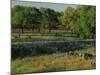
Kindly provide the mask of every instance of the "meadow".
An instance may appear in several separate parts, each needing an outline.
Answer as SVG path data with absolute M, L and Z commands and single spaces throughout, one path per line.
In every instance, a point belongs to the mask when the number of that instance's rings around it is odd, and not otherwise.
M 72 55 L 68 53 L 70 52 L 61 53 L 57 53 L 49 54 L 49 55 L 47 54 L 38 56 L 34 56 L 22 58 L 18 58 L 14 60 L 13 59 L 11 63 L 12 63 L 11 71 L 12 69 L 12 74 L 19 74 L 30 73 L 49 72 L 64 71 L 80 70 L 84 70 L 95 69 L 96 67 L 96 61 L 95 57 L 89 58 L 91 57 L 85 58 L 85 56 L 79 56 L 80 54 L 83 55 L 86 53 L 87 53 L 95 55 L 95 50 L 83 50 L 81 51 L 74 51 L 75 54 L 77 52 L 78 54 L 79 55 L 74 54 Z
M 42 32 L 42 33 L 33 32 L 31 33 L 12 33 L 12 42 L 18 42 L 18 41 L 22 42 L 27 41 L 25 42 L 29 41 L 27 42 L 32 41 L 46 41 L 55 40 L 53 41 L 58 40 L 58 41 L 61 40 L 75 40 L 73 39 L 77 40 L 81 38 L 77 37 L 77 34 L 70 32 L 44 32 L 46 33 Z
M 43 40 L 43 35 L 44 36 L 49 36 L 47 37 L 55 36 L 50 34 L 42 35 L 39 33 L 35 35 L 34 34 L 30 34 L 24 33 L 25 34 L 20 34 L 20 36 L 19 40 L 15 41 L 12 42 L 12 62 L 11 60 L 12 67 L 11 65 L 12 74 L 16 74 L 33 73 L 50 72 L 66 71 L 81 70 L 95 69 L 96 67 L 96 59 L 95 40 L 74 40 L 76 36 L 69 36 L 73 38 L 70 40 L 57 40 L 45 39 Z M 36 37 L 37 35 L 42 37 L 40 37 L 42 40 L 28 41 L 26 41 L 26 37 L 24 41 L 19 41 L 22 39 L 21 37 L 24 36 L 28 37 L 29 36 L 27 35 Z M 18 37 L 18 34 L 15 33 L 13 36 L 14 37 L 17 35 Z M 32 39 L 35 40 L 32 38 L 28 38 L 28 40 Z M 63 33 L 62 39 L 64 35 L 65 36 Z M 67 35 L 71 35 L 73 34 L 69 34 Z M 17 39 L 15 38 L 12 40 Z M 67 37 L 65 38 L 67 39 Z M 38 37 L 37 39 L 39 39 Z

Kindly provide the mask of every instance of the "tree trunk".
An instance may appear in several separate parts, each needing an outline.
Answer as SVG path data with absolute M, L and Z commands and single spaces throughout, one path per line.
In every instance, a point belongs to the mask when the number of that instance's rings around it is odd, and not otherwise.
M 51 26 L 49 29 L 49 32 L 51 32 Z
M 22 26 L 22 33 L 24 33 L 24 28 Z
M 38 29 L 38 32 L 40 32 L 40 26 Z
M 34 24 L 32 27 L 32 32 L 34 32 Z

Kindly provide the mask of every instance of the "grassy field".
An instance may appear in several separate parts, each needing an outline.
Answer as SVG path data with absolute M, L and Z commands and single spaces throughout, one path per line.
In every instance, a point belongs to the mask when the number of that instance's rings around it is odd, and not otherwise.
M 12 69 L 12 74 L 16 74 L 17 72 L 17 74 L 24 73 L 30 73 L 45 72 L 49 72 L 58 71 L 62 71 L 77 70 L 82 70 L 91 69 L 95 69 L 96 67 L 95 62 L 96 64 L 96 60 L 94 56 L 94 58 L 89 58 L 87 59 L 82 56 L 72 55 L 71 55 L 66 52 L 67 53 L 56 53 L 47 55 L 35 56 L 30 57 L 20 58 L 13 60 L 12 60 L 11 64 L 12 62 L 11 71 Z M 78 54 L 82 54 L 89 53 L 95 55 L 95 50 L 81 50 L 83 51 L 78 51 Z
M 25 42 L 28 41 L 39 41 L 43 40 L 41 41 L 45 40 L 43 41 L 48 40 L 78 40 L 79 38 L 78 39 L 77 34 L 68 32 L 50 32 L 46 33 L 19 33 L 21 34 L 17 33 L 12 33 L 12 41 L 14 42 L 18 41 L 16 42 L 21 41 L 23 42 L 24 40 Z
M 64 71 L 81 70 L 95 69 L 96 67 L 96 54 L 95 46 L 94 42 L 90 42 L 86 41 L 86 42 L 83 41 L 77 42 L 77 40 L 83 40 L 79 38 L 78 39 L 77 34 L 68 32 L 54 32 L 52 33 L 19 33 L 12 33 L 12 54 L 11 66 L 12 74 L 32 73 L 49 72 Z M 23 46 L 23 42 L 30 42 L 35 43 L 33 42 L 37 42 L 40 41 L 42 42 L 38 45 L 30 45 L 26 44 L 24 45 Z M 58 43 L 48 43 L 43 45 L 43 41 L 48 41 L 46 42 L 53 41 L 57 41 Z M 21 42 L 22 44 L 22 45 L 16 44 L 17 45 L 13 45 L 13 44 L 17 42 Z M 69 41 L 71 42 L 66 42 L 69 40 L 76 40 L 75 42 Z M 59 43 L 60 39 L 61 41 L 65 41 L 63 43 Z

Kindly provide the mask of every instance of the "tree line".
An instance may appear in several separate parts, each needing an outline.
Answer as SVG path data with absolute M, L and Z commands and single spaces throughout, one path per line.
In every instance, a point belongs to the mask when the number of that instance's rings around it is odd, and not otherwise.
M 79 6 L 76 8 L 69 7 L 64 10 L 63 12 L 59 12 L 54 10 L 50 8 L 46 8 L 40 7 L 42 8 L 30 7 L 20 6 L 16 5 L 18 6 L 14 6 L 12 9 L 11 19 L 12 29 L 21 29 L 23 34 L 24 30 L 24 29 L 28 29 L 30 30 L 31 28 L 32 32 L 47 32 L 45 31 L 51 32 L 52 29 L 56 29 L 60 30 L 61 29 L 66 31 L 67 32 L 74 32 L 81 38 L 88 38 L 93 39 L 95 38 L 96 26 L 96 7 L 94 6 Z

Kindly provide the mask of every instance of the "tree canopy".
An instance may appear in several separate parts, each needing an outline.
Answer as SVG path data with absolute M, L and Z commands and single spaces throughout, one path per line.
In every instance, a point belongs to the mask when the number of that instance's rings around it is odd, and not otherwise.
M 66 31 L 67 32 L 74 32 L 81 38 L 93 39 L 95 38 L 96 22 L 96 7 L 94 6 L 78 6 L 77 8 L 67 7 L 63 12 L 59 12 L 54 10 L 50 8 L 46 8 L 40 7 L 42 8 L 31 7 L 19 6 L 15 6 L 12 9 L 11 20 L 13 30 L 14 29 L 21 29 L 23 33 L 24 31 L 24 29 L 32 29 L 32 32 L 41 32 L 46 31 L 51 32 L 52 29 L 62 29 Z

